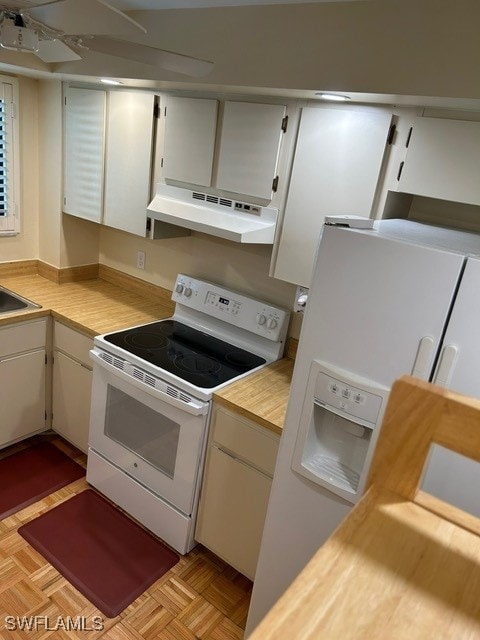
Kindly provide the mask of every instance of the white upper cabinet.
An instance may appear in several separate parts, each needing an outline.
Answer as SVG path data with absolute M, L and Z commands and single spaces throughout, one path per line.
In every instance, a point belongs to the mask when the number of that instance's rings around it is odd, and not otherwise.
M 189 183 L 202 186 L 210 186 L 212 181 L 212 171 L 214 155 L 218 105 L 217 100 L 205 99 L 168 97 L 165 115 L 165 130 L 163 168 L 163 178 Z
M 64 200 L 63 211 L 91 221 L 100 222 L 102 218 L 103 204 L 104 133 L 105 114 L 106 104 L 106 92 L 86 89 L 67 87 L 65 95 L 64 122 Z
M 302 112 L 293 165 L 274 272 L 276 278 L 309 287 L 316 249 L 326 215 L 356 215 L 369 217 L 371 215 L 392 117 L 388 111 L 371 110 L 304 108 Z
M 229 101 L 220 103 L 216 100 L 178 97 L 169 97 L 167 102 L 162 166 L 162 176 L 167 182 L 174 181 L 238 194 L 246 199 L 271 201 L 273 192 L 286 107 L 282 105 Z
M 398 185 L 398 191 L 439 199 L 478 205 L 480 201 L 480 123 L 437 118 L 417 117 L 413 123 L 406 157 Z
M 150 190 L 154 132 L 154 95 L 150 93 L 129 91 L 107 91 L 67 87 L 65 91 L 64 142 L 64 212 L 142 236 L 146 236 L 147 207 L 150 196 Z
M 104 224 L 141 236 L 145 236 L 146 226 L 146 211 L 150 195 L 150 182 L 152 151 L 154 94 L 122 91 L 109 93 L 106 145 L 105 187 L 104 212 Z
M 227 101 L 224 106 L 218 162 L 218 171 L 216 185 L 218 189 L 246 195 L 267 200 L 271 200 L 276 171 L 282 131 L 282 123 L 286 110 L 286 106 L 278 105 Z

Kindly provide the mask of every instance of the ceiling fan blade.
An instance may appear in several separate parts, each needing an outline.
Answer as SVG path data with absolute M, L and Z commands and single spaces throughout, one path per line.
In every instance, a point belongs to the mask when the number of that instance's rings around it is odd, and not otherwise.
M 211 62 L 180 54 L 170 52 L 144 45 L 137 44 L 118 39 L 106 37 L 95 37 L 84 42 L 88 49 L 98 52 L 154 66 L 171 71 L 191 76 L 200 77 L 207 75 L 212 71 L 214 64 Z
M 68 35 L 86 34 L 91 35 L 114 35 L 133 36 L 147 32 L 145 28 L 119 10 L 111 6 L 103 0 L 58 0 L 27 9 L 29 15 L 35 20 L 55 30 L 59 30 Z
M 55 39 L 53 40 L 41 40 L 39 43 L 39 50 L 34 54 L 46 63 L 54 63 L 72 61 L 81 59 L 81 57 L 72 49 L 60 40 Z

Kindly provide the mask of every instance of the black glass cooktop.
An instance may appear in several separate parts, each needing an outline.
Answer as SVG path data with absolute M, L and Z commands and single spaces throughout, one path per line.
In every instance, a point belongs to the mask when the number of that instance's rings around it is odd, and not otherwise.
M 198 387 L 205 388 L 213 388 L 253 369 L 265 363 L 266 360 L 256 355 L 227 343 L 212 336 L 174 320 L 167 320 L 137 327 L 104 336 L 105 340 L 164 370 L 169 372 Z

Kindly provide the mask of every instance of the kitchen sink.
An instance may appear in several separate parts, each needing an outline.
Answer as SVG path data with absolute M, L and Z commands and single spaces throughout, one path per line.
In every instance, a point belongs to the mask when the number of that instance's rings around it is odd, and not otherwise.
M 41 306 L 5 288 L 0 286 L 0 314 L 9 313 L 15 311 L 19 311 L 37 308 L 41 308 Z

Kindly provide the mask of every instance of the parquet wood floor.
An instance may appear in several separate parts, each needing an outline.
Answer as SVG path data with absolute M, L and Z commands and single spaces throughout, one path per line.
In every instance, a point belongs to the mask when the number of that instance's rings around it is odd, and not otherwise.
M 180 557 L 180 561 L 118 616 L 112 619 L 107 618 L 98 610 L 17 533 L 18 527 L 56 505 L 88 487 L 84 478 L 75 482 L 0 522 L 0 639 L 13 640 L 26 638 L 30 640 L 93 640 L 99 638 L 106 640 L 156 639 L 161 640 L 239 640 L 243 638 L 252 585 L 250 581 L 199 544 L 189 554 Z M 53 443 L 85 467 L 86 456 L 58 437 L 53 437 Z M 34 629 L 19 629 L 17 616 L 33 622 Z M 0 452 L 0 457 L 9 454 L 11 450 Z

